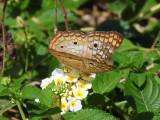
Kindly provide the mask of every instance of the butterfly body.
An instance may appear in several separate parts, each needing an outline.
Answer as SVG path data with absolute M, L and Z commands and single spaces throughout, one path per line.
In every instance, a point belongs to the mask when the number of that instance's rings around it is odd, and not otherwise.
M 99 73 L 112 70 L 114 67 L 105 64 L 110 55 L 114 53 L 115 51 L 120 45 L 123 39 L 121 34 L 117 32 L 111 31 L 113 32 L 99 32 L 97 31 L 88 33 L 88 34 L 81 33 L 80 31 L 71 31 L 65 32 L 57 31 L 57 32 L 53 37 L 50 42 L 49 47 L 49 52 L 55 56 L 60 62 L 67 66 L 71 68 L 77 69 L 83 72 L 88 73 Z

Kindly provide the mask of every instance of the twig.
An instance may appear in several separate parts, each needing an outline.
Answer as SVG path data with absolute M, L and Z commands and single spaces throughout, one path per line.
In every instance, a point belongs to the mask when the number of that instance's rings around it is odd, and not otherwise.
M 126 78 L 122 78 L 124 79 L 121 79 L 119 83 L 122 83 L 126 81 Z
M 3 63 L 2 67 L 1 78 L 3 76 L 5 64 L 5 30 L 4 21 L 5 11 L 7 3 L 7 0 L 5 0 L 2 13 L 1 20 L 2 30 L 3 44 Z
M 66 31 L 69 31 L 69 27 L 68 23 L 67 14 L 65 10 L 63 5 L 62 0 L 59 0 L 60 3 L 62 8 L 65 21 Z
M 57 0 L 55 0 L 55 20 L 54 31 L 55 35 L 58 29 L 57 28 Z
M 155 49 L 153 48 L 155 47 L 157 42 L 158 42 L 158 38 L 157 36 L 154 42 L 151 47 L 151 49 Z

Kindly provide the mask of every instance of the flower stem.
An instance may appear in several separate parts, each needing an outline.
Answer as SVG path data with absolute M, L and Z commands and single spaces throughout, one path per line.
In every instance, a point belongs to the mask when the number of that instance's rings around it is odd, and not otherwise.
M 17 100 L 16 103 L 20 112 L 21 116 L 23 120 L 26 120 L 25 115 L 23 111 L 19 100 Z
M 61 109 L 61 96 L 59 94 L 59 106 Z M 59 120 L 61 120 L 61 113 L 59 113 Z
M 26 41 L 26 45 L 25 48 L 27 53 L 26 54 L 25 69 L 25 74 L 27 72 L 28 68 L 29 58 L 28 45 L 29 40 L 28 39 L 27 34 L 25 28 L 24 31 Z

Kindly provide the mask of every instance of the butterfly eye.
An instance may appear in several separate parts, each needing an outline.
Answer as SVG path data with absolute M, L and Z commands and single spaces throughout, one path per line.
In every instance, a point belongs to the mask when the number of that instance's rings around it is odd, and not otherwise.
M 63 48 L 63 46 L 60 47 Z
M 74 42 L 74 45 L 77 45 L 77 42 Z

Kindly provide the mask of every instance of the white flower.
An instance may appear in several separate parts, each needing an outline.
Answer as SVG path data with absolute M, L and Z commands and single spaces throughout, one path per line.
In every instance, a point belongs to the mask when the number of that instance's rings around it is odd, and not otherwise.
M 53 81 L 51 79 L 47 78 L 45 79 L 43 79 L 40 86 L 43 90 L 45 88 Z
M 56 85 L 59 83 L 60 84 L 64 83 L 63 84 L 66 82 L 67 78 L 67 77 L 64 73 L 62 69 L 60 69 L 56 68 L 52 73 L 52 76 L 49 78 L 52 80 L 54 80 Z
M 81 73 L 82 79 L 83 79 L 91 82 L 95 79 L 96 75 L 95 73 L 91 73 L 89 74 L 83 73 L 82 75 Z
M 35 102 L 39 103 L 40 102 L 39 99 L 35 99 Z
M 78 79 L 79 75 L 79 72 L 75 70 L 70 71 L 72 72 L 66 74 L 67 76 L 67 82 L 71 82 L 75 83 Z
M 64 73 L 62 69 L 60 69 L 56 68 L 52 73 L 52 76 L 59 74 L 65 75 L 64 74 Z
M 70 102 L 69 100 L 69 105 L 70 111 L 74 112 L 78 112 L 77 111 L 82 109 L 81 101 L 74 98 L 71 98 Z
M 81 80 L 76 83 L 77 87 L 87 90 L 87 89 L 91 89 L 92 85 L 91 83 Z
M 76 88 L 72 89 L 72 90 L 75 98 L 81 100 L 87 97 L 88 91 L 84 90 L 86 89 L 79 88 Z
M 62 115 L 68 112 L 69 110 L 69 103 L 67 103 L 67 101 L 65 97 L 64 96 L 61 100 L 61 108 L 62 112 L 61 113 Z
M 67 76 L 66 78 L 64 74 L 57 74 L 55 75 L 50 77 L 51 80 L 54 80 L 56 85 L 59 83 L 60 84 L 64 84 L 66 82 L 67 78 Z

